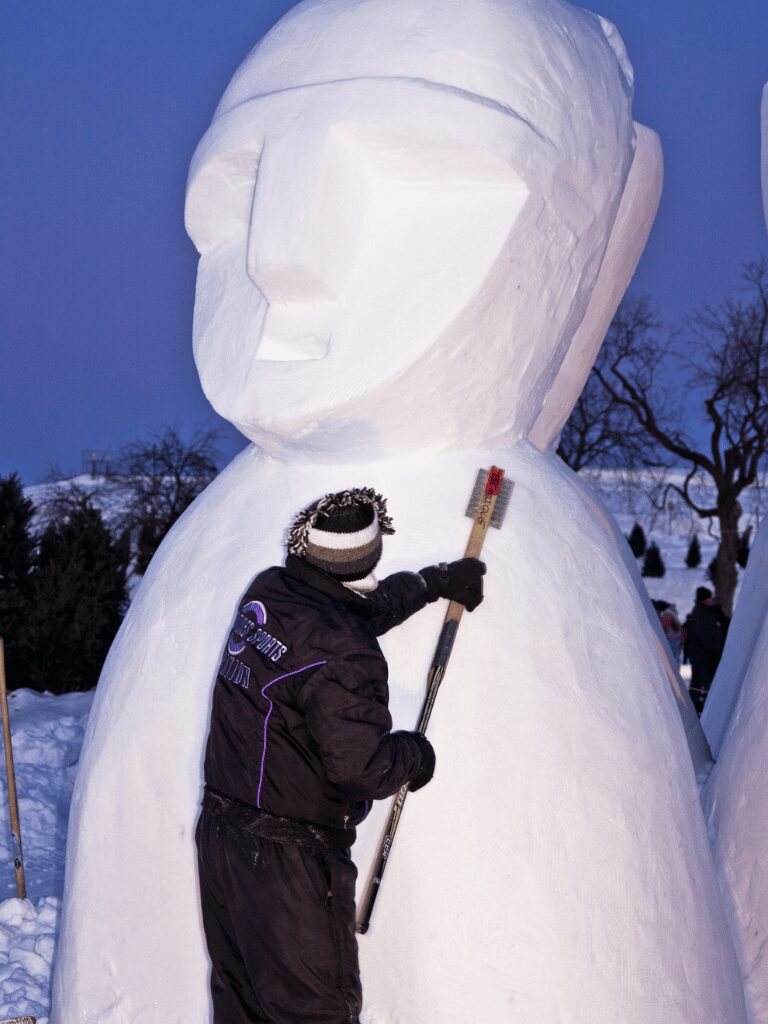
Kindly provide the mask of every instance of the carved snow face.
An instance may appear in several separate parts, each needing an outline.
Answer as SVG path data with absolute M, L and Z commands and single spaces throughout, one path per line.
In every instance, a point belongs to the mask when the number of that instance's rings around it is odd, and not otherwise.
M 271 91 L 246 98 L 249 61 L 259 77 L 267 60 L 258 48 L 235 78 L 192 164 L 187 209 L 188 228 L 201 252 L 195 313 L 195 354 L 204 388 L 215 407 L 268 451 L 295 445 L 335 457 L 495 442 L 526 435 L 536 417 L 570 338 L 582 317 L 611 227 L 631 158 L 632 124 L 614 53 L 602 35 L 601 52 L 617 90 L 605 105 L 604 122 L 596 128 L 592 111 L 578 110 L 573 73 L 544 67 L 522 68 L 519 103 L 494 100 L 494 81 L 481 95 L 407 75 L 355 77 L 293 87 L 271 79 Z M 339 1 L 310 7 L 358 10 L 379 5 Z M 588 79 L 595 69 L 578 69 Z

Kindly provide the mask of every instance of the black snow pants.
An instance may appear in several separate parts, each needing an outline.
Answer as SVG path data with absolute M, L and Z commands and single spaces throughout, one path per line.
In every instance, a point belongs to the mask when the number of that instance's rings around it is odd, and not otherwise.
M 354 891 L 357 872 L 341 833 L 270 815 L 207 790 L 196 834 L 203 922 L 212 969 L 213 1024 L 359 1024 L 361 992 L 356 943 Z
M 692 670 L 691 681 L 689 688 L 689 693 L 699 716 L 701 715 L 719 663 L 719 656 L 691 655 L 690 658 Z

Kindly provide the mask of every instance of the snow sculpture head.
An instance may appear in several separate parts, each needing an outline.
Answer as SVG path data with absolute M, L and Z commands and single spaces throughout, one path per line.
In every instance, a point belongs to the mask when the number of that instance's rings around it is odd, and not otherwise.
M 228 88 L 193 159 L 188 186 L 187 227 L 201 254 L 195 314 L 195 356 L 205 391 L 217 410 L 263 447 L 276 452 L 292 444 L 335 457 L 505 442 L 529 435 L 572 338 L 585 314 L 631 165 L 636 138 L 631 115 L 632 73 L 614 28 L 599 17 L 555 0 L 306 0 L 295 7 L 248 56 Z
M 553 383 L 547 394 L 541 411 L 528 436 L 532 443 L 543 451 L 557 446 L 560 435 L 586 382 L 611 322 L 645 247 L 660 200 L 663 176 L 663 159 L 659 137 L 643 125 L 636 124 L 636 148 L 628 178 L 605 252 L 604 258 L 583 319 L 573 337 Z

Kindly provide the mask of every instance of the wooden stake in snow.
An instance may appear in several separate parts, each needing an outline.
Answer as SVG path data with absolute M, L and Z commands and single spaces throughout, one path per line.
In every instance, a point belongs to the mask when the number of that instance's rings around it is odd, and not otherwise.
M 0 709 L 2 716 L 3 737 L 8 790 L 13 852 L 17 896 L 22 899 L 26 899 L 26 892 L 21 837 L 21 832 L 17 798 L 7 694 L 4 652 L 4 642 L 0 637 Z

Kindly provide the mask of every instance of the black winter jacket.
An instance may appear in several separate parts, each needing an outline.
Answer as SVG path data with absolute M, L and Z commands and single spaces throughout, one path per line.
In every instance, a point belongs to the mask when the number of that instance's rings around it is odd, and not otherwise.
M 685 650 L 692 663 L 699 660 L 711 663 L 716 668 L 724 648 L 730 620 L 718 603 L 698 602 L 686 619 L 685 626 L 686 633 Z
M 270 813 L 335 828 L 351 829 L 367 814 L 372 800 L 389 796 L 417 775 L 421 764 L 420 745 L 409 732 L 391 732 L 392 721 L 388 709 L 387 665 L 376 638 L 426 605 L 428 590 L 419 574 L 403 572 L 388 577 L 365 598 L 298 558 L 288 555 L 286 566 L 269 568 L 254 579 L 241 602 L 226 645 L 215 684 L 209 736 L 205 760 L 205 782 L 210 789 Z

